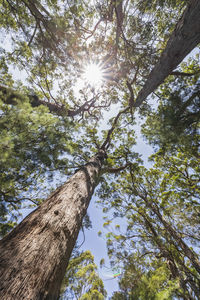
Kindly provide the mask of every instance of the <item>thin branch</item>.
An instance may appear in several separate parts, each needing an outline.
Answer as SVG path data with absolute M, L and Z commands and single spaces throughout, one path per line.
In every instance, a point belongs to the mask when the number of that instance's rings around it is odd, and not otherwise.
M 102 107 L 100 106 L 96 106 L 94 105 L 98 97 L 99 97 L 100 93 L 94 96 L 94 97 L 87 101 L 82 105 L 77 108 L 76 110 L 68 109 L 62 104 L 60 106 L 57 102 L 56 104 L 42 100 L 39 99 L 37 95 L 30 95 L 32 94 L 26 95 L 29 97 L 30 103 L 33 107 L 37 107 L 41 105 L 47 106 L 49 109 L 51 113 L 55 113 L 59 115 L 61 115 L 65 114 L 69 117 L 74 117 L 82 113 L 87 112 L 89 113 L 89 110 L 94 107 L 95 108 Z M 22 95 L 16 91 L 7 87 L 3 85 L 0 85 L 0 90 L 6 97 L 6 99 L 1 99 L 7 104 L 16 105 L 17 103 L 14 98 L 19 98 L 24 95 Z M 36 83 L 42 90 L 45 96 L 48 100 L 48 97 L 45 92 L 41 86 L 41 85 Z M 105 106 L 101 106 L 103 107 L 107 107 L 106 104 Z M 50 94 L 50 90 L 48 89 L 48 90 Z M 53 97 L 51 98 L 55 101 Z
M 28 46 L 29 48 L 33 40 L 37 30 L 37 23 L 36 21 L 36 25 L 32 35 L 28 43 Z
M 95 32 L 100 23 L 105 19 L 101 18 L 96 24 L 93 30 L 91 31 L 89 36 L 85 38 L 87 39 L 85 40 L 87 40 L 94 35 Z
M 155 252 L 151 251 L 148 251 L 150 252 L 147 252 L 141 255 L 139 258 L 140 259 L 145 256 L 149 254 L 154 254 L 155 256 Z
M 125 113 L 129 110 L 129 106 L 124 109 L 125 110 L 119 111 L 119 112 L 115 118 L 113 123 L 112 127 L 108 130 L 106 139 L 105 140 L 100 149 L 104 149 L 102 150 L 108 149 L 109 145 L 110 145 L 111 137 L 112 134 L 119 119 L 121 115 Z
M 200 73 L 200 70 L 197 71 L 192 73 L 188 73 L 176 71 L 171 72 L 170 76 L 171 75 L 178 76 L 184 76 L 188 77 L 196 75 Z

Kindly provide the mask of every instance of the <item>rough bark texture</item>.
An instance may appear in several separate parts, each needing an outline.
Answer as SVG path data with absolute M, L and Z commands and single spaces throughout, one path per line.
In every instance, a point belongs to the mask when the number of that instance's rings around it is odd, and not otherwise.
M 74 246 L 84 217 L 99 176 L 104 153 L 101 153 L 96 156 L 87 164 L 76 172 L 64 185 L 59 188 L 37 209 L 28 216 L 10 233 L 0 242 L 0 299 L 10 300 L 17 299 L 22 300 L 57 299 L 59 295 L 60 287 L 72 250 Z
M 139 93 L 134 106 L 139 107 L 144 100 L 161 84 L 164 80 L 179 64 L 183 60 L 200 42 L 200 0 L 190 0 L 187 8 L 183 14 L 169 40 L 166 47 L 161 56 L 158 62 L 153 69 L 150 74 L 145 84 L 142 89 Z

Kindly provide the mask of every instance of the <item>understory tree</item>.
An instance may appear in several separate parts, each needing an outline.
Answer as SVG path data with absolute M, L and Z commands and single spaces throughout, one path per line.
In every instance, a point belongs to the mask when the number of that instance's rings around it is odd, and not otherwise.
M 60 299 L 82 299 L 80 300 L 89 299 L 105 299 L 106 293 L 103 283 L 97 272 L 97 267 L 94 262 L 94 258 L 89 250 L 81 253 L 75 253 L 72 257 L 70 261 L 63 280 L 61 290 L 61 295 Z
M 193 57 L 180 66 L 183 59 L 200 43 L 200 2 L 196 0 L 184 1 L 122 1 L 99 1 L 93 4 L 88 1 L 63 1 L 1 0 L 0 5 L 2 44 L 0 51 L 0 110 L 1 146 L 0 204 L 1 236 L 14 227 L 20 208 L 30 203 L 38 207 L 0 241 L 0 298 L 5 299 L 58 299 L 63 278 L 91 199 L 97 186 L 99 195 L 110 200 L 105 201 L 105 211 L 114 210 L 114 216 L 123 216 L 127 221 L 127 233 L 119 236 L 111 232 L 108 243 L 110 256 L 116 252 L 116 256 L 125 265 L 121 296 L 128 291 L 129 296 L 141 299 L 156 297 L 182 297 L 186 299 L 197 299 L 199 291 L 199 261 L 192 244 L 199 240 L 195 231 L 198 219 L 197 204 L 199 177 L 195 159 L 199 159 L 198 152 L 199 106 L 199 60 Z M 141 166 L 141 159 L 135 148 L 137 135 L 135 131 L 136 111 L 139 117 L 147 119 L 143 131 L 147 140 L 161 148 L 154 158 L 155 166 L 148 170 Z M 80 81 L 88 63 L 96 64 L 101 70 L 103 79 L 100 85 L 88 80 Z M 128 279 L 130 270 L 134 270 L 140 279 L 135 290 Z M 98 299 L 106 295 L 100 281 L 99 295 L 94 286 L 87 292 Z M 71 261 L 69 272 L 76 272 L 76 261 L 82 262 L 81 256 Z M 153 91 L 159 104 L 148 104 L 147 98 Z M 120 255 L 113 247 L 112 237 L 121 245 Z M 56 179 L 61 185 L 52 192 Z M 22 80 L 18 81 L 14 70 L 19 73 Z M 45 194 L 51 191 L 50 196 L 45 200 Z M 130 242 L 130 248 L 126 249 L 126 241 Z M 160 271 L 163 278 L 156 279 Z M 102 126 L 103 122 L 108 122 L 108 127 Z M 95 274 L 92 281 L 98 279 Z M 145 284 L 149 277 L 149 286 Z M 131 240 L 136 235 L 137 241 Z

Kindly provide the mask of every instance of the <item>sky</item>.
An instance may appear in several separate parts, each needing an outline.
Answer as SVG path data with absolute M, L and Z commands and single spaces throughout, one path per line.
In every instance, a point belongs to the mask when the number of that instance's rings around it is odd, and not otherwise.
M 112 270 L 109 264 L 109 259 L 107 255 L 106 240 L 105 236 L 99 237 L 97 232 L 101 231 L 106 233 L 106 231 L 103 227 L 104 220 L 103 219 L 104 215 L 100 206 L 95 203 L 97 199 L 94 195 L 93 197 L 88 210 L 88 214 L 92 223 L 92 229 L 85 230 L 85 241 L 79 250 L 90 250 L 94 257 L 95 262 L 98 267 L 98 271 L 99 275 L 103 281 L 106 290 L 108 294 L 107 299 L 111 296 L 113 292 L 118 290 L 118 282 L 120 277 L 115 278 L 114 275 L 117 272 Z M 144 140 L 140 131 L 141 121 L 136 113 L 136 124 L 134 127 L 135 133 L 137 137 L 137 144 L 134 150 L 143 156 L 142 158 L 146 167 L 151 165 L 148 161 L 148 157 L 153 153 L 152 147 L 147 144 Z M 86 65 L 86 74 L 83 74 L 83 78 L 85 78 L 87 82 L 91 83 L 93 85 L 98 86 L 98 80 L 101 80 L 101 76 L 98 69 L 92 64 L 91 68 Z M 115 104 L 110 107 L 109 111 L 105 112 L 103 120 L 101 124 L 101 129 L 109 129 L 110 127 L 107 122 L 110 118 L 116 115 L 120 108 L 119 105 Z M 78 91 L 84 83 L 80 80 L 77 85 L 75 93 L 78 98 Z M 82 232 L 80 232 L 78 240 L 80 245 L 83 241 L 84 237 Z M 102 258 L 106 259 L 105 260 L 105 267 L 101 268 L 99 264 Z M 120 222 L 117 223 L 121 226 Z
M 88 211 L 89 216 L 92 222 L 92 229 L 85 231 L 85 242 L 80 250 L 90 250 L 94 256 L 95 263 L 99 266 L 99 263 L 102 258 L 106 258 L 106 266 L 109 267 L 109 259 L 107 255 L 106 240 L 100 237 L 98 237 L 97 232 L 101 230 L 105 232 L 105 229 L 103 229 L 103 225 L 104 221 L 103 218 L 104 214 L 101 212 L 101 208 L 96 206 L 95 202 L 96 198 L 94 196 L 90 205 Z M 148 161 L 148 157 L 153 153 L 153 148 L 146 142 L 142 136 L 140 130 L 141 126 L 141 122 L 136 113 L 136 124 L 134 128 L 137 138 L 137 144 L 135 147 L 135 151 L 142 155 L 143 162 L 145 167 L 150 167 L 151 163 Z M 100 277 L 103 279 L 105 288 L 108 294 L 107 299 L 111 296 L 113 292 L 118 290 L 118 282 L 119 278 L 114 278 L 112 270 L 108 271 L 104 268 L 101 270 L 100 268 L 98 269 Z M 189 57 L 191 57 L 198 53 L 199 53 L 199 49 L 194 49 L 183 61 L 187 61 Z M 101 125 L 108 129 L 106 121 L 110 116 L 110 111 L 104 117 L 104 124 Z M 155 99 L 149 98 L 148 103 L 156 107 Z M 82 241 L 83 236 L 80 233 L 79 237 L 79 241 Z M 107 275 L 112 278 L 108 280 Z M 121 224 L 118 222 L 119 226 Z

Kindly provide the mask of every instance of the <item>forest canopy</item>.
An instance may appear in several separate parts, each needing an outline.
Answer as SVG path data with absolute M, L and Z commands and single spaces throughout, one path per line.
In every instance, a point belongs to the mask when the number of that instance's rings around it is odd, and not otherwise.
M 196 0 L 185 1 L 175 0 L 100 0 L 94 1 L 34 0 L 0 0 L 0 202 L 0 268 L 2 273 L 0 295 L 1 299 L 59 299 L 98 299 L 106 299 L 107 294 L 90 251 L 77 251 L 76 242 L 79 231 L 91 226 L 87 211 L 90 200 L 97 201 L 105 216 L 104 229 L 99 228 L 99 235 L 106 239 L 111 268 L 117 266 L 122 270 L 119 279 L 119 290 L 113 293 L 110 299 L 200 299 L 199 225 L 200 160 L 199 151 L 200 99 L 200 2 Z M 144 163 L 138 146 L 142 140 L 153 148 L 148 164 Z M 33 212 L 19 224 L 22 208 L 35 208 Z

